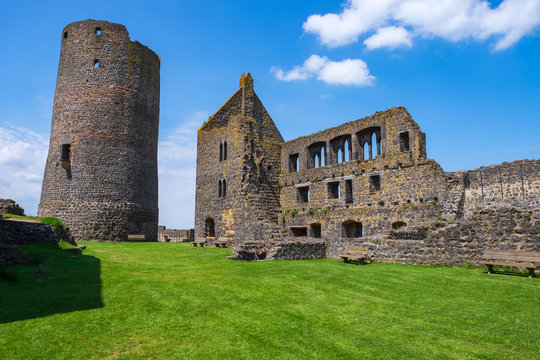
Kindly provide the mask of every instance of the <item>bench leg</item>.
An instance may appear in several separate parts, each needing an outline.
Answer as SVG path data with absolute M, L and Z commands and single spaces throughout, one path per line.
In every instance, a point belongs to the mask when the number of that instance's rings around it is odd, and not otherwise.
M 535 268 L 527 268 L 527 269 L 529 272 L 529 278 L 534 278 L 535 276 Z
M 493 274 L 493 265 L 487 264 L 488 269 L 488 273 L 491 274 Z

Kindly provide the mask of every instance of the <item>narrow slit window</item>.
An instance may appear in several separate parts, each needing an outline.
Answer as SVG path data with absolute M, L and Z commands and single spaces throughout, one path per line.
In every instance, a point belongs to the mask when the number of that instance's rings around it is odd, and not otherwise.
M 70 144 L 63 144 L 61 148 L 61 161 L 64 162 L 69 162 L 70 160 L 70 152 L 71 154 Z
M 353 197 L 352 184 L 352 180 L 346 180 L 345 183 L 345 195 L 346 203 L 353 203 Z
M 94 65 L 93 63 L 94 68 L 98 68 L 100 67 L 100 63 L 99 59 L 94 59 Z
M 95 29 L 95 33 L 96 35 L 100 35 L 102 34 L 102 30 L 101 27 L 96 27 Z
M 221 142 L 219 145 L 219 161 L 220 163 L 223 159 L 223 145 Z
M 227 185 L 226 180 L 223 180 L 222 185 L 222 196 L 225 197 L 226 197 L 227 189 Z
M 222 183 L 220 179 L 218 182 L 218 198 L 221 198 L 222 196 Z
M 227 143 L 226 140 L 223 144 L 223 160 L 227 160 Z
M 65 31 L 63 34 L 63 38 L 66 39 L 68 38 L 68 31 Z

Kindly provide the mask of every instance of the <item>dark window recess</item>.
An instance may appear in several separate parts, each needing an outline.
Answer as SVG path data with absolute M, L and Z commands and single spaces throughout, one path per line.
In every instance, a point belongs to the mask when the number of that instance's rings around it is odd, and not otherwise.
M 311 231 L 311 236 L 314 238 L 321 238 L 321 224 L 317 223 L 315 223 L 310 225 Z
M 307 227 L 291 227 L 291 232 L 294 237 L 307 237 Z
M 96 27 L 95 30 L 95 34 L 99 35 L 103 34 L 102 33 L 101 27 Z
M 226 140 L 223 144 L 223 160 L 227 160 L 227 143 Z
M 340 197 L 340 183 L 338 182 L 330 182 L 327 184 L 328 188 L 328 194 L 329 198 L 334 199 L 339 199 Z
M 293 154 L 289 155 L 289 172 L 298 172 L 299 170 L 299 154 Z
M 358 238 L 363 237 L 363 230 L 362 223 L 350 220 L 342 223 L 342 227 L 343 237 L 346 238 Z
M 223 145 L 221 142 L 219 145 L 219 162 L 223 161 Z
M 268 171 L 271 171 L 272 169 L 272 165 L 268 165 L 267 168 Z
M 298 194 L 298 201 L 301 202 L 309 202 L 309 187 L 307 186 L 305 187 L 301 187 L 297 188 Z
M 401 152 L 405 152 L 410 150 L 409 137 L 409 132 L 403 132 L 399 134 L 399 138 L 400 150 Z
M 369 177 L 370 191 L 372 192 L 379 191 L 381 186 L 380 177 L 379 175 L 373 175 Z
M 222 185 L 222 196 L 225 197 L 227 192 L 227 185 L 226 180 L 223 180 Z
M 205 224 L 205 236 L 208 237 L 215 237 L 215 229 L 214 220 L 211 218 L 207 218 Z
M 63 144 L 61 147 L 61 161 L 64 162 L 69 162 L 70 160 L 71 147 L 70 144 Z
M 397 221 L 393 223 L 392 224 L 392 229 L 396 230 L 397 229 L 402 228 L 400 227 L 406 226 L 406 223 L 402 221 Z
M 218 182 L 218 197 L 221 198 L 222 196 L 222 183 L 220 179 Z
M 68 33 L 66 30 L 63 34 L 63 38 L 66 39 L 68 38 Z
M 100 67 L 100 64 L 99 59 L 95 59 L 94 62 L 94 68 L 96 68 Z
M 353 197 L 352 184 L 352 180 L 346 180 L 345 185 L 345 196 L 346 203 L 353 203 Z

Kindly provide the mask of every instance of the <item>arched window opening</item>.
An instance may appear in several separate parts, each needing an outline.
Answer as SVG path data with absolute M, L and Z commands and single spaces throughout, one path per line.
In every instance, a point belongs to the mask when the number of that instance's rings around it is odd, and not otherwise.
M 205 236 L 208 237 L 215 237 L 215 229 L 214 220 L 210 217 L 206 219 L 205 224 Z
M 342 223 L 342 236 L 345 238 L 358 238 L 363 237 L 363 229 L 362 224 L 363 223 L 350 220 L 348 220 Z
M 324 145 L 321 149 L 321 153 L 320 157 L 321 163 L 321 167 L 324 167 L 326 164 L 326 160 L 325 162 L 326 157 L 325 152 L 325 147 Z
M 221 142 L 219 145 L 219 161 L 221 162 L 223 159 L 223 145 Z
M 226 197 L 227 189 L 227 185 L 226 180 L 223 180 L 222 185 L 222 196 L 225 197 Z
M 222 196 L 222 183 L 220 179 L 218 182 L 218 197 L 221 198 Z
M 405 222 L 401 221 L 395 221 L 397 222 L 392 223 L 392 229 L 396 230 L 397 229 L 398 229 L 407 225 Z
M 346 139 L 344 143 L 343 157 L 344 162 L 346 162 L 350 161 L 350 154 L 349 143 Z
M 377 157 L 380 153 L 379 145 L 377 141 L 377 137 L 375 133 L 376 132 L 374 132 L 371 137 L 371 141 L 373 153 L 373 158 Z
M 343 162 L 342 153 L 342 149 L 340 148 L 338 149 L 337 158 L 337 162 L 339 163 Z
M 319 168 L 320 166 L 320 162 L 319 162 L 320 160 L 319 155 L 316 154 L 314 158 L 314 166 L 315 168 Z
M 361 160 L 369 160 L 370 158 L 370 154 L 368 142 L 365 142 L 363 148 L 363 159 Z
M 223 160 L 227 160 L 227 143 L 226 140 L 223 144 Z

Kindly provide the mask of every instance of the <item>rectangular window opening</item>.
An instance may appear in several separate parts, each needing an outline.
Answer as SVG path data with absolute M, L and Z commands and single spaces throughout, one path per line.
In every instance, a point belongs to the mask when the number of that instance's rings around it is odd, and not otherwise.
M 291 227 L 290 229 L 293 236 L 296 237 L 307 237 L 307 227 Z
M 68 38 L 68 33 L 66 30 L 63 34 L 63 38 L 66 39 Z
M 375 192 L 380 190 L 381 183 L 380 182 L 380 175 L 371 175 L 369 178 L 370 190 L 371 192 Z
M 409 133 L 410 132 L 403 132 L 399 134 L 399 138 L 400 150 L 402 152 L 406 152 L 410 150 Z
M 95 67 L 93 68 L 99 68 L 100 66 L 100 64 L 99 59 L 95 59 L 94 62 L 93 66 Z
M 303 187 L 299 187 L 298 190 L 298 201 L 301 202 L 309 202 L 310 198 L 310 196 L 309 187 L 307 186 Z
M 312 224 L 310 225 L 312 237 L 315 238 L 321 238 L 321 224 Z
M 299 154 L 297 153 L 295 154 L 290 154 L 289 157 L 289 172 L 298 172 L 299 170 Z
M 101 35 L 102 33 L 101 27 L 96 27 L 95 30 L 95 34 L 97 35 Z
M 340 197 L 340 183 L 338 182 L 330 182 L 327 184 L 328 188 L 328 195 L 330 199 L 339 199 Z

